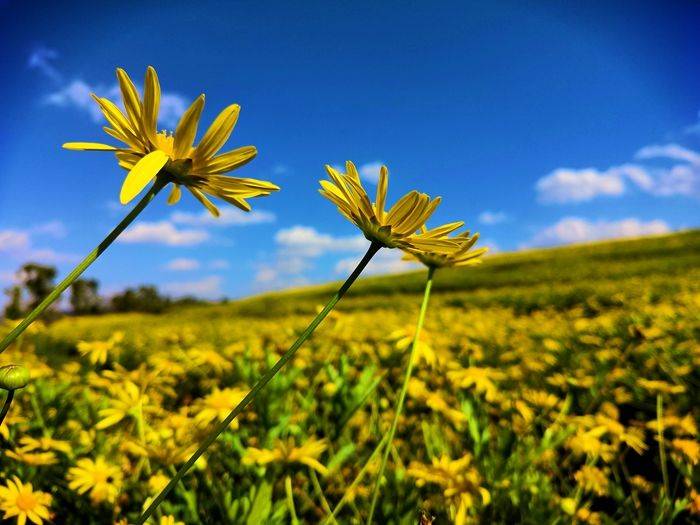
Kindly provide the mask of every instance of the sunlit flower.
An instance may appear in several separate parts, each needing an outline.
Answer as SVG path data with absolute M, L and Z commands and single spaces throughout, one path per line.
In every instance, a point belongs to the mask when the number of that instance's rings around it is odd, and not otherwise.
M 87 356 L 89 360 L 92 364 L 102 364 L 106 363 L 109 356 L 118 357 L 120 349 L 119 345 L 124 339 L 124 332 L 115 332 L 110 338 L 104 341 L 78 341 L 77 348 L 81 356 Z
M 575 473 L 574 477 L 580 487 L 585 491 L 594 493 L 600 496 L 607 494 L 608 484 L 608 479 L 603 471 L 593 466 L 587 465 L 583 465 L 579 471 Z
M 111 127 L 104 127 L 106 133 L 124 143 L 124 148 L 101 143 L 73 142 L 64 144 L 64 148 L 76 150 L 110 151 L 115 153 L 120 166 L 128 172 L 119 195 L 123 205 L 135 198 L 160 172 L 173 187 L 167 202 L 173 204 L 180 200 L 181 193 L 180 186 L 184 185 L 213 215 L 219 216 L 218 209 L 204 194 L 217 197 L 245 211 L 250 211 L 250 206 L 245 199 L 269 194 L 279 189 L 276 185 L 265 181 L 228 177 L 223 175 L 251 161 L 257 153 L 255 146 L 247 146 L 216 155 L 229 138 L 237 121 L 240 108 L 237 104 L 230 105 L 219 114 L 197 145 L 193 145 L 204 104 L 204 94 L 200 95 L 183 114 L 174 132 L 156 131 L 161 93 L 159 81 L 155 69 L 149 66 L 146 73 L 143 99 L 139 94 L 134 84 L 124 70 L 116 69 L 125 109 L 125 114 L 110 100 L 92 95 Z
M 412 237 L 432 214 L 440 203 L 440 197 L 431 200 L 429 196 L 412 190 L 396 202 L 389 211 L 385 211 L 388 182 L 388 171 L 385 165 L 381 167 L 375 203 L 371 202 L 362 184 L 357 169 L 349 160 L 346 164 L 346 173 L 341 173 L 331 166 L 325 166 L 331 181 L 322 180 L 319 192 L 337 206 L 340 213 L 361 229 L 367 239 L 389 248 L 402 247 L 420 249 L 413 242 Z M 420 243 L 423 248 L 430 247 L 436 249 L 453 247 L 455 242 L 429 239 Z
M 481 477 L 477 469 L 471 465 L 472 458 L 470 454 L 466 454 L 462 458 L 455 460 L 446 455 L 433 459 L 431 465 L 427 465 L 414 461 L 410 463 L 407 474 L 417 480 L 416 485 L 420 487 L 426 484 L 435 484 L 443 488 L 443 495 L 452 506 L 454 516 L 453 520 L 456 525 L 464 525 L 467 521 L 469 511 L 479 503 L 486 505 L 490 504 L 491 497 L 489 491 L 481 486 Z
M 470 230 L 451 237 L 449 235 L 463 226 L 464 222 L 453 222 L 429 230 L 423 223 L 420 232 L 411 238 L 412 245 L 405 248 L 404 260 L 416 260 L 429 267 L 436 268 L 470 266 L 481 263 L 481 256 L 489 249 L 483 248 L 472 250 L 479 237 L 478 233 L 471 235 Z M 454 245 L 439 246 L 439 250 L 433 252 L 430 248 L 430 242 L 441 241 L 452 241 Z
M 17 525 L 24 525 L 27 520 L 37 525 L 41 525 L 44 520 L 50 520 L 49 507 L 53 498 L 50 494 L 40 491 L 34 491 L 31 483 L 23 484 L 15 475 L 13 478 L 6 481 L 6 485 L 0 487 L 0 508 L 4 513 L 3 518 L 6 519 L 16 517 L 17 521 Z
M 182 521 L 178 521 L 174 516 L 170 515 L 165 515 L 160 517 L 159 525 L 184 525 L 186 524 Z
M 67 477 L 69 484 L 69 488 L 82 495 L 89 491 L 91 500 L 95 503 L 108 502 L 113 503 L 119 492 L 122 479 L 122 474 L 119 468 L 106 462 L 103 457 L 99 457 L 95 460 L 88 458 L 83 458 L 77 461 L 76 466 L 69 469 Z
M 150 410 L 148 404 L 149 400 L 148 396 L 142 394 L 137 385 L 130 381 L 126 381 L 114 388 L 114 397 L 109 400 L 110 407 L 99 410 L 98 414 L 102 419 L 96 424 L 95 428 L 101 430 L 116 424 L 128 417 L 139 416 L 139 411 L 146 409 Z
M 237 388 L 230 388 L 220 389 L 216 388 L 212 392 L 196 403 L 196 411 L 195 420 L 201 424 L 208 424 L 216 420 L 223 421 L 237 404 L 244 398 L 248 391 Z M 236 418 L 229 427 L 233 429 L 238 428 L 238 421 Z
M 260 449 L 252 447 L 247 448 L 242 460 L 244 464 L 251 465 L 251 464 L 266 465 L 272 463 L 300 463 L 312 468 L 324 476 L 328 473 L 328 469 L 317 460 L 327 448 L 327 444 L 325 439 L 319 440 L 313 437 L 308 439 L 302 445 L 296 446 L 292 440 L 285 442 L 278 439 L 275 443 L 275 448 L 271 450 L 267 449 Z
M 44 466 L 56 464 L 58 460 L 54 452 L 50 451 L 38 452 L 31 452 L 20 448 L 15 450 L 8 450 L 5 452 L 6 456 L 22 463 L 33 466 Z

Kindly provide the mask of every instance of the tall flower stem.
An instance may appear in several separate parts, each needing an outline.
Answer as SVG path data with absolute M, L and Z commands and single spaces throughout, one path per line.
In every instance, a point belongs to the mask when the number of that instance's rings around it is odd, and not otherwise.
M 295 342 L 280 358 L 255 384 L 248 393 L 229 414 L 226 418 L 217 425 L 205 438 L 193 455 L 183 464 L 169 483 L 165 486 L 139 518 L 135 524 L 142 525 L 187 472 L 218 437 L 247 406 L 256 398 L 259 393 L 293 356 L 302 345 L 313 333 L 317 327 L 345 294 L 372 258 L 381 247 L 378 243 L 373 242 L 360 262 L 351 274 L 322 310 L 313 320 Z
M 7 392 L 7 396 L 0 412 L 0 424 L 1 426 L 8 412 L 14 397 L 14 390 L 10 390 Z
M 375 481 L 369 514 L 366 523 L 371 524 L 375 510 L 379 495 L 381 481 L 384 473 L 394 437 L 405 400 L 414 365 L 415 357 L 416 352 L 420 335 L 424 322 L 432 286 L 433 278 L 435 267 L 429 267 L 424 293 L 423 299 L 407 365 L 402 386 L 397 403 L 394 416 L 387 439 L 379 470 Z
M 48 296 L 25 317 L 0 343 L 0 354 L 68 288 L 114 241 L 133 221 L 168 182 L 165 177 L 159 176 L 156 181 L 147 193 L 116 227 L 55 287 Z

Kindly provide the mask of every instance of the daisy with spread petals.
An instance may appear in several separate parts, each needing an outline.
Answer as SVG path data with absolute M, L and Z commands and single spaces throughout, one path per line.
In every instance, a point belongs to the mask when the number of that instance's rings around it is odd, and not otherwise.
M 15 475 L 13 478 L 6 481 L 6 485 L 0 487 L 0 509 L 4 512 L 3 519 L 8 519 L 16 516 L 16 525 L 25 525 L 28 519 L 31 523 L 39 525 L 43 524 L 43 520 L 49 520 L 50 516 L 49 507 L 53 498 L 50 494 L 40 491 L 34 491 L 31 483 L 23 484 Z
M 464 222 L 453 222 L 431 229 L 422 224 L 419 233 L 410 236 L 410 242 L 401 246 L 405 253 L 404 259 L 421 261 L 428 268 L 428 272 L 423 299 L 416 328 L 411 347 L 401 389 L 379 469 L 373 491 L 372 499 L 367 524 L 371 523 L 378 499 L 381 480 L 384 473 L 392 445 L 411 379 L 413 369 L 420 344 L 420 336 L 426 313 L 434 274 L 437 268 L 469 266 L 481 263 L 480 257 L 488 250 L 484 248 L 472 250 L 479 237 L 478 233 L 473 235 L 468 231 L 450 237 L 450 235 L 463 226 Z
M 93 503 L 98 504 L 102 502 L 114 502 L 120 490 L 122 478 L 122 472 L 118 467 L 107 462 L 102 457 L 98 457 L 95 461 L 89 458 L 83 458 L 78 460 L 75 467 L 71 467 L 68 472 L 67 478 L 69 482 L 69 488 L 82 495 L 89 492 L 90 497 Z
M 155 181 L 147 193 L 103 241 L 20 323 L 0 342 L 0 354 L 93 263 L 139 214 L 165 185 L 173 185 L 167 203 L 172 204 L 180 201 L 182 185 L 215 216 L 219 217 L 219 210 L 209 197 L 215 197 L 246 211 L 252 210 L 246 199 L 267 195 L 280 189 L 270 182 L 247 178 L 230 177 L 225 175 L 251 161 L 258 151 L 252 146 L 245 146 L 222 153 L 218 153 L 229 138 L 237 121 L 240 109 L 236 104 L 229 105 L 216 118 L 206 131 L 197 145 L 194 144 L 204 103 L 204 95 L 200 95 L 183 114 L 174 132 L 158 131 L 157 127 L 161 93 L 160 85 L 155 69 L 149 66 L 146 73 L 142 98 L 125 70 L 116 70 L 125 112 L 109 99 L 91 94 L 109 124 L 103 128 L 107 134 L 121 142 L 120 146 L 91 142 L 68 142 L 63 145 L 65 149 L 76 150 L 105 151 L 114 153 L 120 167 L 128 172 L 120 191 L 120 203 L 127 204 L 143 191 L 151 182 Z
M 371 202 L 361 183 L 357 170 L 352 162 L 346 162 L 346 173 L 340 173 L 333 167 L 325 166 L 331 181 L 321 181 L 321 194 L 333 202 L 344 216 L 360 228 L 370 243 L 366 253 L 348 278 L 292 345 L 222 420 L 213 429 L 194 453 L 150 504 L 138 520 L 137 525 L 143 524 L 184 475 L 214 441 L 256 397 L 267 384 L 294 355 L 341 299 L 381 247 L 436 251 L 453 250 L 459 245 L 452 239 L 417 237 L 416 234 L 436 209 L 441 199 L 431 199 L 428 195 L 413 191 L 403 197 L 386 212 L 385 208 L 388 182 L 388 169 L 382 166 L 375 203 Z M 269 452 L 261 451 L 257 456 L 264 459 Z M 205 417 L 210 420 L 210 412 Z M 233 392 L 230 399 L 235 399 Z

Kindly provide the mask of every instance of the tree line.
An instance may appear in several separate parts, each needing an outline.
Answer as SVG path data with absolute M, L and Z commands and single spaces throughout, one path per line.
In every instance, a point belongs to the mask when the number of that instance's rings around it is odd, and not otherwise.
M 197 299 L 190 297 L 174 300 L 167 296 L 160 294 L 156 286 L 146 285 L 126 289 L 109 297 L 102 297 L 99 293 L 99 283 L 96 279 L 80 278 L 73 282 L 70 288 L 69 302 L 70 308 L 68 312 L 75 315 L 97 315 L 110 312 L 135 312 L 160 313 L 174 305 L 197 303 Z M 54 289 L 57 272 L 55 267 L 31 262 L 25 264 L 18 270 L 16 284 L 4 290 L 9 300 L 4 309 L 4 317 L 8 319 L 19 319 L 36 307 Z M 55 318 L 61 315 L 61 312 L 54 308 L 49 314 L 49 318 Z

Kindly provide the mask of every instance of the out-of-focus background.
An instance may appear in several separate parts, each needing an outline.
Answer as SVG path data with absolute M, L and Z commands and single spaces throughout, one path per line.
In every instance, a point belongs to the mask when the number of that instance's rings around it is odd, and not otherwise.
M 374 2 L 334 3 L 133 2 L 49 3 L 0 0 L 0 284 L 4 335 L 128 212 L 117 201 L 124 175 L 110 154 L 61 150 L 66 141 L 109 141 L 90 93 L 118 99 L 115 67 L 125 67 L 140 88 L 147 65 L 157 67 L 163 89 L 160 127 L 171 130 L 192 99 L 206 92 L 205 123 L 233 101 L 243 107 L 228 148 L 255 144 L 259 157 L 232 175 L 272 180 L 283 190 L 252 202 L 252 213 L 225 208 L 217 221 L 187 196 L 174 208 L 161 195 L 56 304 L 0 357 L 0 364 L 24 363 L 31 371 L 31 384 L 18 392 L 0 431 L 0 514 L 4 523 L 133 524 L 147 503 L 309 323 L 363 254 L 368 241 L 316 192 L 325 165 L 354 160 L 371 195 L 382 163 L 390 169 L 389 204 L 412 188 L 445 198 L 428 225 L 463 219 L 491 250 L 479 267 L 438 270 L 412 377 L 377 506 L 376 523 L 696 523 L 700 518 L 698 419 L 700 384 L 700 75 L 700 6 L 696 3 Z M 378 466 L 376 447 L 389 429 L 415 329 L 426 270 L 402 261 L 399 251 L 384 249 L 315 334 L 167 498 L 150 524 L 365 523 Z

